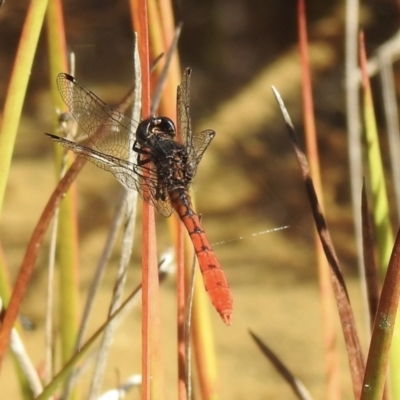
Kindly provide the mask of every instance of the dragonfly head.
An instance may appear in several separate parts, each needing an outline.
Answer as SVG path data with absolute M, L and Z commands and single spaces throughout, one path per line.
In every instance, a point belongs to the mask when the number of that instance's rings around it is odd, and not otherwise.
M 139 144 L 143 145 L 155 135 L 159 135 L 164 136 L 169 139 L 173 139 L 176 135 L 176 131 L 175 126 L 172 120 L 166 117 L 151 117 L 142 121 L 138 126 L 136 133 L 136 138 Z

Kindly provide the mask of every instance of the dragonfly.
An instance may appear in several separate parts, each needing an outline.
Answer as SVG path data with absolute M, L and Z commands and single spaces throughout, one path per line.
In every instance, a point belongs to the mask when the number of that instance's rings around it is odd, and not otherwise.
M 138 122 L 113 109 L 80 83 L 71 75 L 61 72 L 57 78 L 57 85 L 62 98 L 84 133 L 88 146 L 48 133 L 47 136 L 67 149 L 85 158 L 99 167 L 112 173 L 121 184 L 129 189 L 134 189 L 164 217 L 168 217 L 175 211 L 186 228 L 191 239 L 202 275 L 205 288 L 214 307 L 227 325 L 231 324 L 233 309 L 233 297 L 226 277 L 207 238 L 198 216 L 194 210 L 189 192 L 189 188 L 205 151 L 215 136 L 215 131 L 208 129 L 196 133 L 192 131 L 189 105 L 190 101 L 190 81 L 192 70 L 186 67 L 181 83 L 177 89 L 177 130 L 174 123 L 170 118 L 162 116 L 158 117 L 151 116 Z

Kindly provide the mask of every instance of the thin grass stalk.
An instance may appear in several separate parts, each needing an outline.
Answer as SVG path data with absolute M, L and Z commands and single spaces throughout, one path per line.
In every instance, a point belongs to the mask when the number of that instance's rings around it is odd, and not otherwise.
M 359 19 L 359 0 L 346 0 L 345 7 L 345 85 L 347 126 L 348 148 L 351 193 L 356 246 L 358 258 L 358 270 L 360 278 L 361 292 L 363 296 L 365 320 L 368 321 L 368 328 L 370 324 L 369 321 L 370 317 L 368 311 L 366 295 L 367 291 L 366 285 L 363 255 L 362 236 L 362 223 L 360 211 L 361 207 L 361 201 L 360 194 L 362 190 L 362 178 L 363 174 L 361 140 L 361 115 L 359 101 L 359 84 L 358 61 L 358 41 Z
M 57 239 L 58 226 L 59 208 L 55 212 L 50 236 L 49 255 L 47 270 L 46 306 L 45 313 L 44 354 L 44 383 L 47 384 L 51 381 L 53 374 L 53 362 L 54 356 L 53 351 L 55 348 L 53 330 L 54 332 L 53 308 L 55 301 L 54 279 L 55 275 L 55 263 Z
M 378 136 L 371 90 L 366 68 L 367 62 L 364 44 L 364 37 L 362 33 L 360 35 L 360 65 L 362 77 L 364 117 L 365 131 L 367 146 L 367 154 L 369 169 L 369 182 L 371 189 L 373 200 L 373 216 L 377 241 L 379 268 L 382 273 L 386 270 L 393 245 L 393 236 L 391 228 L 389 207 L 385 185 L 385 174 L 383 168 L 379 146 Z M 392 342 L 391 355 L 391 368 L 390 370 L 391 378 L 390 382 L 392 393 L 395 399 L 400 398 L 400 381 L 398 378 L 400 371 L 399 358 L 400 360 L 400 340 L 396 340 Z M 394 334 L 396 338 L 400 338 L 400 324 L 394 326 Z
M 383 98 L 383 105 L 385 113 L 385 119 L 387 130 L 389 145 L 389 151 L 391 166 L 393 177 L 393 183 L 396 201 L 397 217 L 398 221 L 400 221 L 400 138 L 399 117 L 397 107 L 397 98 L 395 89 L 396 87 L 395 83 L 391 57 L 385 52 L 381 51 L 378 55 L 381 67 L 380 75 Z
M 288 112 L 278 91 L 272 86 L 273 92 L 281 110 L 298 163 L 301 171 L 305 187 L 309 200 L 311 209 L 321 242 L 330 267 L 332 278 L 332 282 L 345 341 L 352 380 L 354 394 L 355 398 L 359 398 L 364 372 L 364 365 L 363 356 L 353 313 L 351 308 L 348 294 L 339 263 L 322 210 L 320 206 L 310 174 L 308 163 L 306 157 L 299 144 L 299 140 Z
M 115 212 L 105 244 L 96 269 L 94 272 L 90 287 L 88 291 L 87 300 L 82 315 L 81 323 L 75 347 L 76 352 L 81 346 L 88 327 L 89 318 L 93 309 L 95 298 L 100 286 L 107 265 L 111 256 L 112 250 L 113 248 L 124 219 L 126 211 L 124 204 L 126 200 L 125 190 L 123 190 L 123 195 L 122 193 L 115 209 Z
M 12 155 L 24 100 L 31 69 L 48 1 L 46 0 L 30 1 L 30 3 L 24 24 L 10 81 L 7 91 L 4 108 L 0 122 L 0 211 L 2 208 L 6 186 L 9 173 Z M 7 349 L 12 327 L 16 319 L 22 297 L 16 295 L 12 295 L 6 311 L 0 333 L 0 370 L 6 349 Z
M 67 362 L 74 350 L 78 327 L 79 282 L 78 275 L 79 264 L 78 259 L 78 236 L 76 186 L 73 184 L 60 205 L 60 210 L 58 214 L 58 223 L 59 235 L 57 247 L 59 269 L 60 273 L 59 294 L 59 312 L 61 324 L 60 331 L 62 362 Z M 67 71 L 67 63 L 65 33 L 61 1 L 57 0 L 50 2 L 47 14 L 47 26 L 49 53 L 51 92 L 54 106 L 56 110 L 67 111 L 65 105 L 62 101 L 56 86 L 56 76 L 62 71 Z M 62 176 L 65 166 L 70 166 L 73 160 L 73 154 L 65 155 L 65 151 L 59 146 L 54 144 L 56 159 L 57 176 Z M 53 128 L 55 132 L 59 126 L 58 115 L 54 114 Z M 70 399 L 76 398 L 77 394 L 71 394 Z
M 325 356 L 325 364 L 327 376 L 327 399 L 335 400 L 339 400 L 341 396 L 339 361 L 338 353 L 336 344 L 337 342 L 334 296 L 330 276 L 329 267 L 317 232 L 314 228 L 314 234 L 318 265 L 318 270 L 322 317 L 322 323 L 324 340 Z M 302 76 L 302 90 L 303 110 L 307 155 L 309 161 L 311 176 L 315 185 L 315 189 L 323 211 L 324 204 L 316 133 L 310 69 L 308 54 L 307 26 L 304 0 L 298 0 L 298 26 L 300 57 Z
M 133 245 L 133 232 L 135 224 L 137 192 L 131 191 L 127 191 L 124 197 L 126 201 L 126 208 L 124 207 L 127 213 L 126 218 L 126 223 L 123 235 L 122 244 L 121 255 L 112 298 L 109 311 L 109 316 L 116 310 L 121 302 L 122 295 L 126 280 L 129 263 Z M 88 399 L 93 400 L 98 398 L 100 393 L 107 363 L 107 359 L 117 326 L 115 320 L 106 327 L 96 359 L 95 368 L 92 378 L 91 385 L 89 391 Z
M 151 398 L 160 399 L 164 397 L 163 366 L 163 360 L 161 336 L 160 301 L 159 284 L 157 266 L 156 243 L 154 209 L 145 200 L 143 204 L 142 259 L 142 283 L 143 287 L 142 294 L 142 374 L 143 378 L 142 393 L 142 399 L 147 400 Z M 131 4 L 134 26 L 138 34 L 139 52 L 141 62 L 142 80 L 142 117 L 148 117 L 150 110 L 150 60 L 147 4 L 146 0 L 132 0 Z
M 58 256 L 60 289 L 59 298 L 59 314 L 62 318 L 60 328 L 61 349 L 63 362 L 68 360 L 73 352 L 76 340 L 78 330 L 79 312 L 79 284 L 78 271 L 79 267 L 78 254 L 78 236 L 76 191 L 75 187 L 71 187 L 72 191 L 68 192 L 60 205 L 59 224 L 59 232 L 64 238 L 58 244 Z

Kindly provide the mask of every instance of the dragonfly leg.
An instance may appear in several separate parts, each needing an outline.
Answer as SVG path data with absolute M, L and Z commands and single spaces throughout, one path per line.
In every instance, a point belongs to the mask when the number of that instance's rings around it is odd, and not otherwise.
M 140 147 L 138 147 L 137 142 L 136 140 L 133 145 L 132 150 L 141 155 L 150 155 L 152 151 L 144 149 Z
M 152 162 L 151 155 L 151 151 L 149 150 L 143 149 L 137 146 L 137 141 L 135 141 L 134 146 L 133 144 L 132 150 L 136 152 L 138 154 L 137 159 L 137 164 L 138 166 L 142 166 L 150 162 Z M 141 156 L 146 156 L 146 158 L 141 158 Z

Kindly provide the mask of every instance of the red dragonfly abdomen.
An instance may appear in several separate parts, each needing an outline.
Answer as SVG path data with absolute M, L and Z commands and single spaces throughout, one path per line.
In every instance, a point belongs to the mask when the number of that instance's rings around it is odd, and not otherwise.
M 203 230 L 198 216 L 193 210 L 190 197 L 186 190 L 182 188 L 173 189 L 169 194 L 171 203 L 188 231 L 192 241 L 203 277 L 205 288 L 209 295 L 211 302 L 224 321 L 227 325 L 231 324 L 233 308 L 233 298 L 225 275 Z

